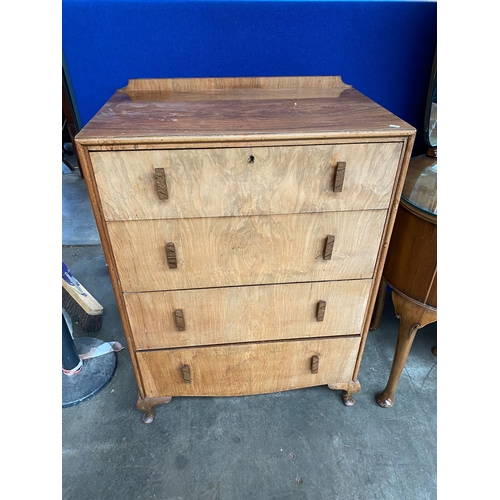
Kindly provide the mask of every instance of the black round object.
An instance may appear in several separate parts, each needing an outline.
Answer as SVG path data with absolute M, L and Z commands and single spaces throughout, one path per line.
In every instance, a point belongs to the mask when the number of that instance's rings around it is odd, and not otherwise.
M 97 357 L 83 360 L 83 367 L 78 373 L 71 375 L 66 375 L 63 371 L 62 376 L 62 390 L 63 408 L 76 405 L 88 399 L 96 394 L 104 388 L 112 378 L 116 369 L 116 352 L 110 352 Z

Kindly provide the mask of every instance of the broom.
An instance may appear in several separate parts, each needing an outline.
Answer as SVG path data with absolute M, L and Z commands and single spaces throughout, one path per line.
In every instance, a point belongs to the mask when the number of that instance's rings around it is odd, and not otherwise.
M 75 323 L 82 330 L 86 332 L 95 332 L 100 330 L 102 326 L 102 320 L 103 308 L 97 301 L 78 281 L 73 275 L 66 264 L 62 261 L 62 308 L 65 309 Z

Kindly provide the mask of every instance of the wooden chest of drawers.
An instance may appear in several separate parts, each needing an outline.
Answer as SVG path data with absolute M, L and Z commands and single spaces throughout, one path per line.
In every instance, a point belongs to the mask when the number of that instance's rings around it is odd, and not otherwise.
M 412 127 L 335 77 L 293 77 L 281 78 L 187 79 L 131 80 L 126 88 L 118 90 L 75 139 L 89 192 L 139 388 L 138 408 L 144 412 L 143 421 L 152 422 L 156 405 L 168 402 L 172 396 L 228 396 L 258 394 L 321 385 L 342 391 L 344 403 L 350 406 L 360 386 L 357 377 L 376 293 L 415 134 Z

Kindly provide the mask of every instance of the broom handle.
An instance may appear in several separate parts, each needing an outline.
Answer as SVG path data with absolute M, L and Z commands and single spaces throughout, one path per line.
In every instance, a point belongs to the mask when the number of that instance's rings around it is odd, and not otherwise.
M 80 362 L 80 358 L 78 354 L 75 346 L 67 323 L 63 313 L 62 318 L 62 366 L 63 370 L 70 371 L 74 370 L 78 366 Z
M 82 288 L 81 284 L 78 281 L 71 273 L 71 272 L 68 267 L 63 261 L 62 263 L 62 279 L 63 279 L 71 286 L 75 287 L 82 296 L 86 297 L 87 295 L 86 291 Z

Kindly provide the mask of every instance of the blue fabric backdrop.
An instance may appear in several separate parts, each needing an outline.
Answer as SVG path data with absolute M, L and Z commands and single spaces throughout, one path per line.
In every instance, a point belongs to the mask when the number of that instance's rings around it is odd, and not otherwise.
M 129 78 L 340 75 L 344 82 L 351 85 L 417 128 L 418 132 L 414 154 L 426 151 L 422 133 L 429 78 L 436 48 L 437 30 L 437 4 L 428 1 L 282 1 L 250 0 L 246 1 L 96 0 L 62 0 L 62 47 L 81 125 L 85 125 L 117 88 L 126 86 Z

